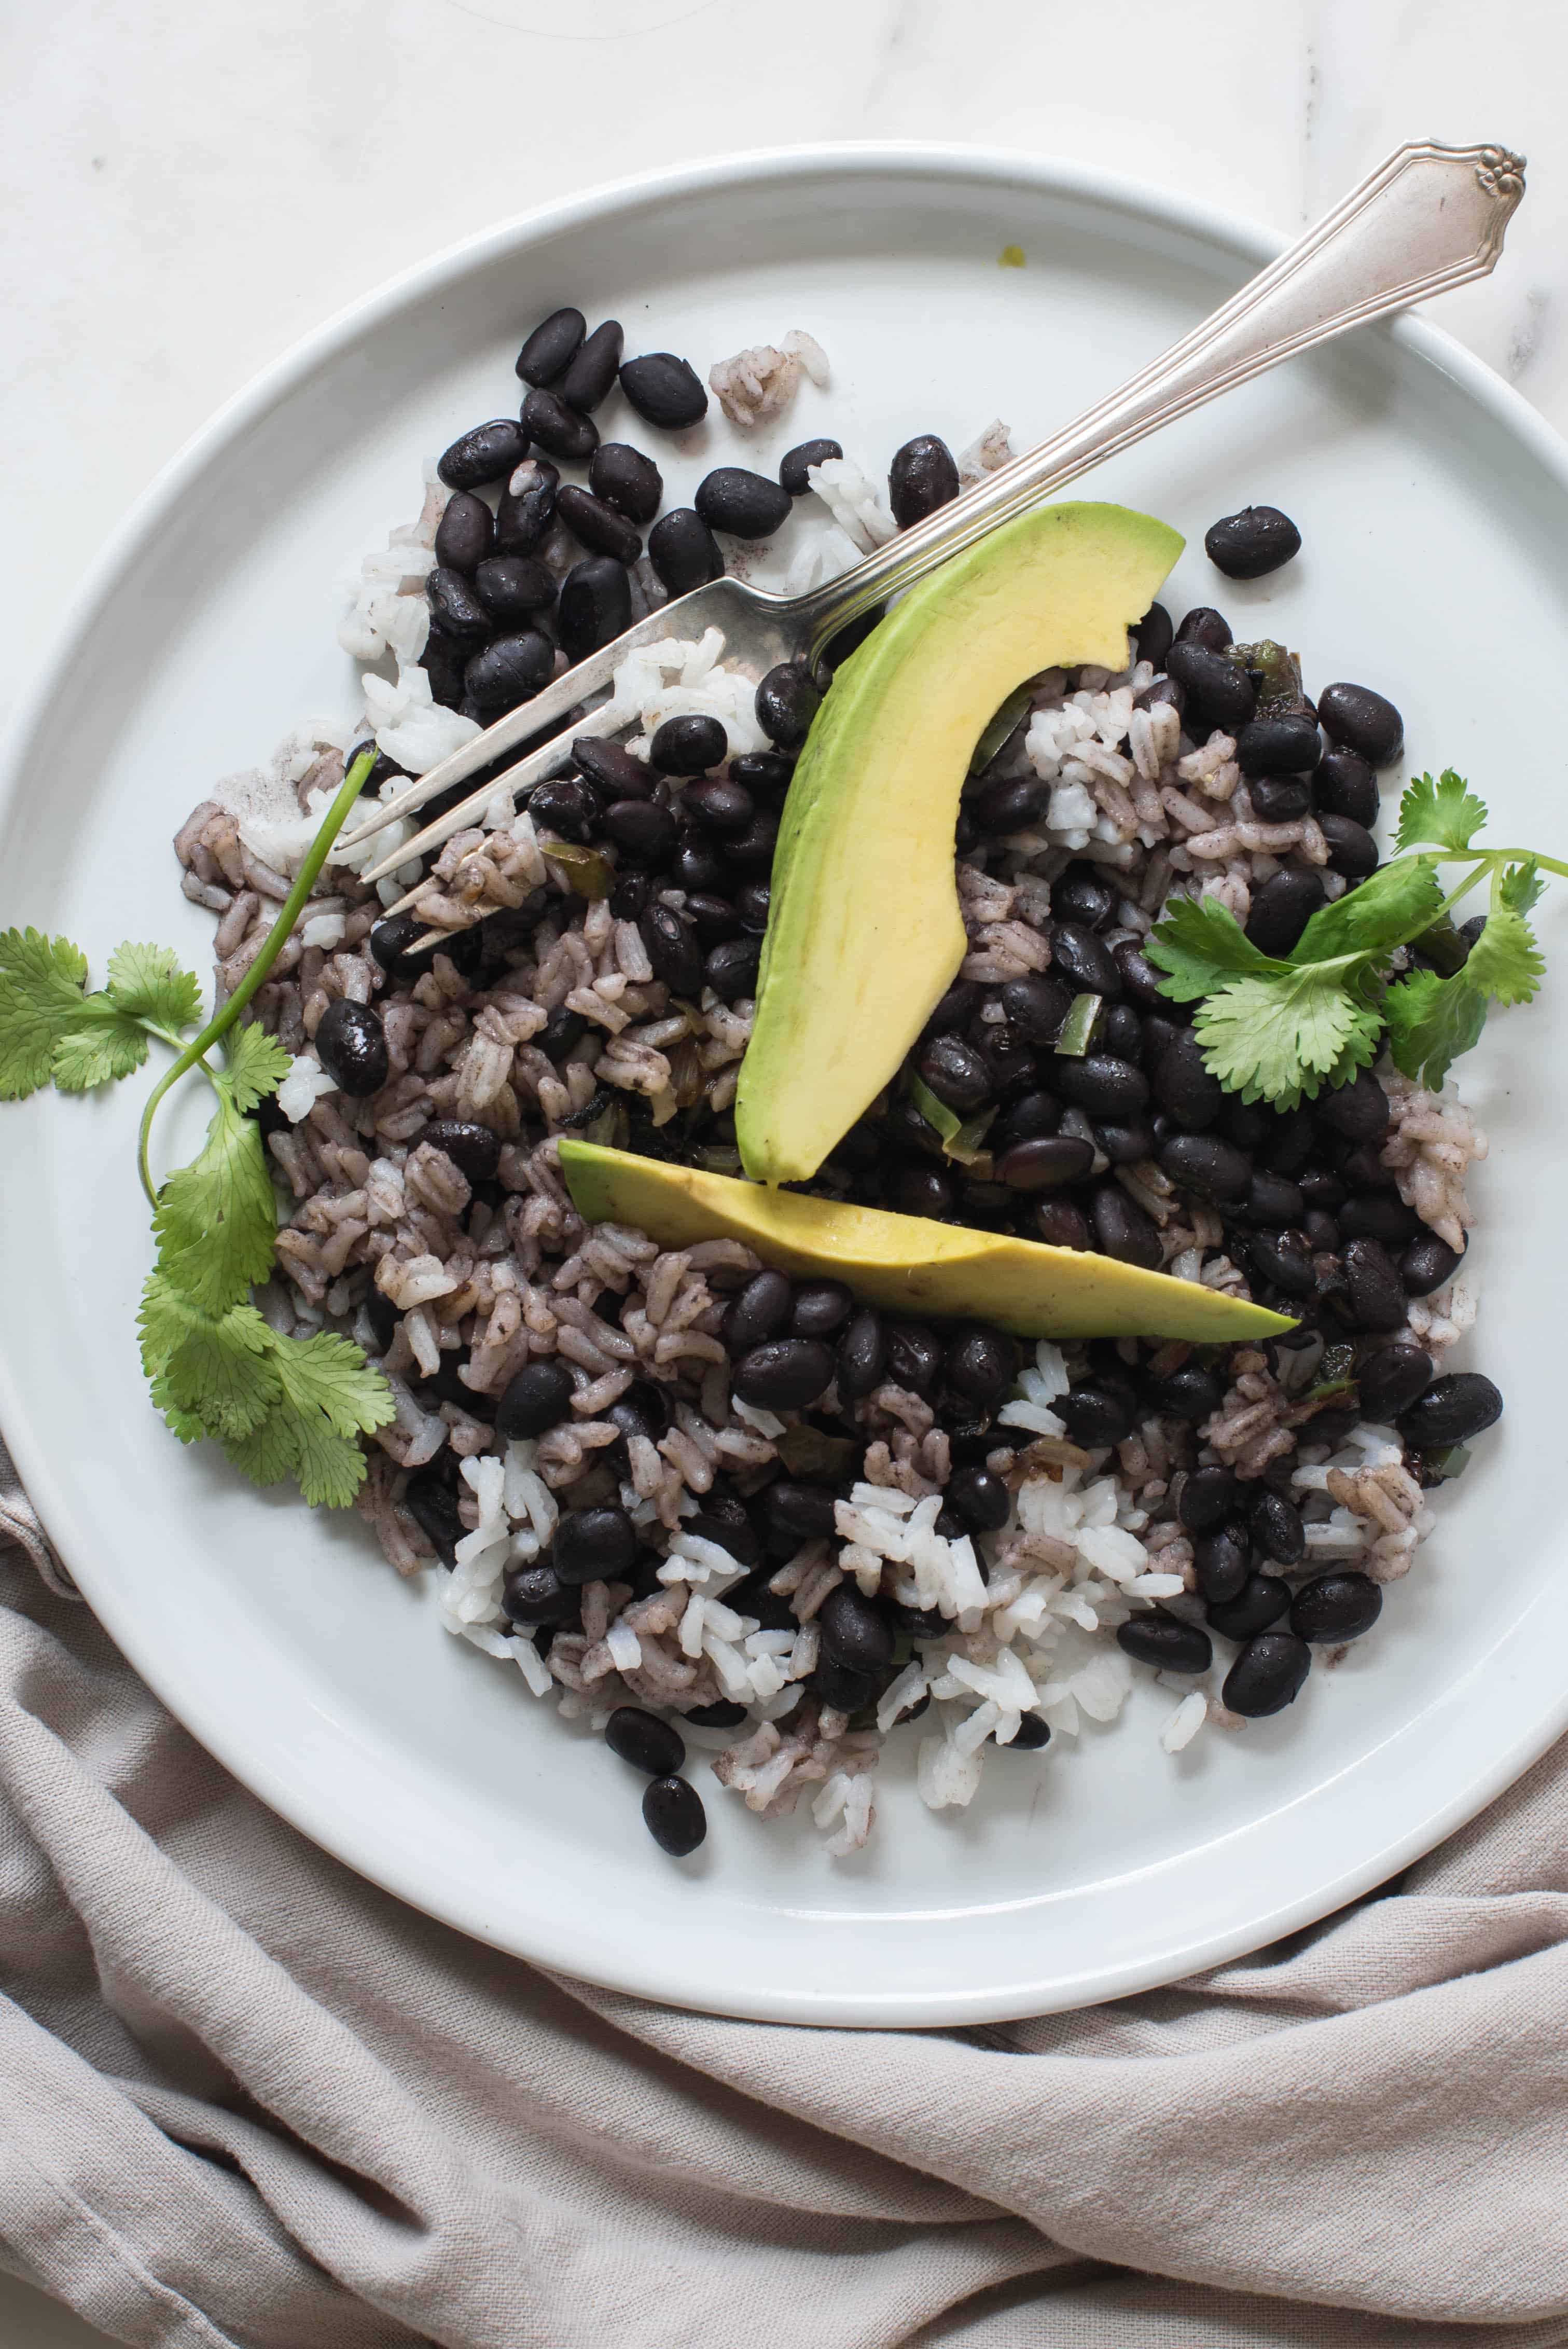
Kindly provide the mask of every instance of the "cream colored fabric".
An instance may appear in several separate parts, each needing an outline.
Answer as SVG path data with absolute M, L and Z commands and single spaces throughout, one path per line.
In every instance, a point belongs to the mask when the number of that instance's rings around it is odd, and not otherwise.
M 1391 2348 L 1568 2343 L 1568 1756 L 1559 1751 L 1479 1822 L 1387 1892 L 1247 1964 L 1110 2007 L 965 2034 L 816 2033 L 667 2012 L 539 1972 L 469 1942 L 351 1877 L 245 1795 L 153 1702 L 80 1604 L 46 1587 L 21 1547 L 0 1551 L 0 2261 L 57 2293 L 118 2340 L 165 2349 L 947 2349 Z M 37 1548 L 36 1530 L 5 1464 L 0 1525 Z

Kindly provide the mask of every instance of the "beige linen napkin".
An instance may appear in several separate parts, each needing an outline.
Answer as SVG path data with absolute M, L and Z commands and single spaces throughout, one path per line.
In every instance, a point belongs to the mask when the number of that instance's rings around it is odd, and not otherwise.
M 852 2033 L 727 2022 L 655 2007 L 536 1971 L 467 1940 L 347 1874 L 246 1795 L 160 1709 L 80 1603 L 46 1581 L 47 1547 L 1 1452 L 0 1692 L 0 2260 L 122 2341 L 157 2349 L 1233 2349 L 1274 2343 L 1323 2349 L 1568 2343 L 1568 1754 L 1560 1748 L 1478 1823 L 1382 1894 L 1243 1965 L 1108 2007 L 977 2032 Z

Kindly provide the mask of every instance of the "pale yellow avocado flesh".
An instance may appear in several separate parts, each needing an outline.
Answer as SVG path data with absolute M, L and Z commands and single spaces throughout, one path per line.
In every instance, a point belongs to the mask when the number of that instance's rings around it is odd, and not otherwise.
M 562 1136 L 559 1144 L 560 1163 L 576 1207 L 589 1220 L 633 1224 L 669 1248 L 725 1236 L 741 1240 L 770 1266 L 798 1276 L 840 1278 L 865 1303 L 893 1311 L 985 1320 L 1025 1337 L 1142 1336 L 1220 1343 L 1281 1333 L 1295 1327 L 1292 1320 L 1253 1304 L 1108 1257 L 776 1190 Z
M 769 1185 L 808 1179 L 889 1081 L 955 974 L 966 948 L 954 875 L 954 838 L 962 786 L 979 735 L 1009 693 L 1043 668 L 1092 663 L 1116 670 L 1126 663 L 1128 629 L 1151 604 L 1184 542 L 1154 518 L 1109 504 L 1069 503 L 1039 509 L 999 529 L 917 585 L 835 675 L 790 784 L 775 860 L 753 1034 L 739 1071 L 736 1133 L 746 1173 Z

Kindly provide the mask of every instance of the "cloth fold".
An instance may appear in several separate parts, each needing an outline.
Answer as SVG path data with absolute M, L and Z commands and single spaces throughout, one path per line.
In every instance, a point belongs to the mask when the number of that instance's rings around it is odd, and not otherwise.
M 1261 1955 L 1161 1992 L 982 2031 L 848 2033 L 732 2022 L 659 2008 L 546 1973 L 468 1940 L 348 1874 L 242 1791 L 156 1703 L 69 1588 L 1 1450 L 0 1644 L 0 2263 L 58 2295 L 116 2340 L 162 2349 L 728 2349 L 737 2340 L 779 2349 L 1225 2349 L 1568 2344 L 1568 1750 L 1557 1749 L 1486 1815 L 1382 1893 Z

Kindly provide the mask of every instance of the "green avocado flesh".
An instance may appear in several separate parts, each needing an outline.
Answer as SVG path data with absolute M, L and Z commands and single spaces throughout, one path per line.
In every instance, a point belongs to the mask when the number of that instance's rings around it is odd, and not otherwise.
M 1163 523 L 1112 504 L 1070 503 L 1037 510 L 999 529 L 914 587 L 837 673 L 794 771 L 778 844 L 752 1037 L 739 1073 L 735 1128 L 746 1173 L 769 1185 L 807 1179 L 890 1080 L 954 975 L 966 949 L 954 874 L 954 841 L 961 791 L 976 742 L 1007 695 L 1043 668 L 1093 663 L 1115 670 L 1126 664 L 1128 630 L 1152 601 L 1184 543 Z
M 1221 1343 L 1282 1333 L 1295 1326 L 1290 1319 L 1226 1294 L 1099 1256 L 778 1190 L 562 1136 L 559 1159 L 577 1210 L 589 1220 L 634 1224 L 665 1247 L 678 1247 L 718 1237 L 737 1237 L 774 1267 L 797 1276 L 841 1278 L 863 1302 L 896 1311 L 985 1320 L 1026 1337 L 1143 1336 Z

